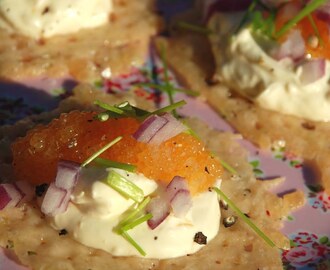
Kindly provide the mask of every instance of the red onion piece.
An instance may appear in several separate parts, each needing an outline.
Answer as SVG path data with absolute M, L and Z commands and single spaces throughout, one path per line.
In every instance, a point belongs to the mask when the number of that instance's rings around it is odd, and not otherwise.
M 189 192 L 189 188 L 187 182 L 184 178 L 179 176 L 175 176 L 169 184 L 167 185 L 166 190 L 166 194 L 169 201 L 170 201 L 175 197 L 176 193 L 180 191 L 181 190 L 188 190 Z
M 62 160 L 58 162 L 57 174 L 56 177 L 55 182 L 51 183 L 46 193 L 41 206 L 41 210 L 44 214 L 52 216 L 62 213 L 66 211 L 70 200 L 71 195 L 75 186 L 76 186 L 81 168 L 80 165 L 74 162 Z
M 157 145 L 169 139 L 186 130 L 188 128 L 170 114 L 167 113 L 161 116 L 154 115 L 148 118 L 142 123 L 140 127 L 133 135 L 136 140 L 143 142 Z
M 55 185 L 55 183 L 51 183 L 46 193 L 41 206 L 41 212 L 47 215 L 54 216 L 58 214 L 62 213 L 66 210 L 70 199 L 71 191 L 60 188 Z
M 21 192 L 15 185 L 11 184 L 1 184 L 0 187 L 0 210 L 4 209 L 6 207 L 13 207 L 17 206 L 20 201 L 22 200 L 23 196 Z
M 277 60 L 281 60 L 285 58 L 290 58 L 295 61 L 297 61 L 304 57 L 305 51 L 305 44 L 300 31 L 298 30 L 293 30 L 288 36 L 286 40 L 275 50 L 271 53 L 273 57 Z
M 303 64 L 302 67 L 301 81 L 303 85 L 306 85 L 314 82 L 318 80 L 324 76 L 325 75 L 325 71 L 326 63 L 325 59 L 313 59 Z
M 318 19 L 322 20 L 330 24 L 330 1 L 327 1 L 327 2 L 319 7 L 315 12 L 316 15 Z
M 187 130 L 187 127 L 184 125 L 172 115 L 167 113 L 162 116 L 164 118 L 168 121 L 166 125 L 162 127 L 156 135 L 151 139 L 150 143 L 155 144 L 159 144 Z
M 152 199 L 149 203 L 146 210 L 154 216 L 147 222 L 149 227 L 152 229 L 154 229 L 162 223 L 167 217 L 170 213 L 172 207 L 173 214 L 178 217 L 182 217 L 186 215 L 192 205 L 191 197 L 187 181 L 183 178 L 179 176 L 175 176 L 165 189 L 165 193 L 158 197 Z
M 164 196 L 160 196 L 162 197 L 156 197 L 152 199 L 151 200 L 147 206 L 146 210 L 147 212 L 152 214 L 153 217 L 147 221 L 148 226 L 153 230 L 154 229 L 164 221 L 169 214 L 170 212 L 170 206 L 166 197 Z
M 31 184 L 27 183 L 29 182 L 22 181 L 18 181 L 14 183 L 13 183 L 20 192 L 22 196 L 20 203 L 27 202 L 31 201 L 35 195 L 35 193 L 34 189 Z
M 0 210 L 4 209 L 11 201 L 12 199 L 10 195 L 8 193 L 6 189 L 3 185 L 0 185 Z
M 157 133 L 163 126 L 167 124 L 168 120 L 160 116 L 156 115 L 151 115 L 153 116 L 148 117 L 141 125 L 137 131 L 133 134 L 133 137 L 137 140 L 142 142 L 149 143 L 150 141 Z
M 181 217 L 185 216 L 188 211 L 192 205 L 191 197 L 188 184 L 186 180 L 182 177 L 176 175 L 168 185 L 166 189 L 166 194 L 172 208 L 174 216 Z
M 76 184 L 78 180 L 80 169 L 80 165 L 77 163 L 71 161 L 61 160 L 58 163 L 56 179 L 55 180 L 55 185 L 59 188 L 61 188 L 67 190 L 73 189 Z
M 185 216 L 189 210 L 192 206 L 192 202 L 191 197 L 189 190 L 186 190 L 182 189 L 178 191 L 172 199 L 170 203 L 171 207 L 172 207 L 173 213 L 175 216 L 180 218 Z

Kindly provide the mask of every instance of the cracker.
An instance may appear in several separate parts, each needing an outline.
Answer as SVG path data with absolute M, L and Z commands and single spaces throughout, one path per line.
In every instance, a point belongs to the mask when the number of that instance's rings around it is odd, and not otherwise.
M 281 147 L 285 146 L 285 151 L 300 157 L 319 171 L 322 184 L 326 192 L 330 194 L 330 139 L 329 135 L 330 129 L 330 123 L 324 122 L 317 122 L 283 114 L 258 107 L 251 102 L 236 94 L 228 88 L 214 79 L 213 75 L 216 69 L 211 47 L 207 36 L 186 31 L 175 34 L 169 39 L 159 38 L 157 41 L 158 48 L 165 47 L 169 64 L 172 67 L 179 79 L 187 88 L 199 91 L 212 107 L 220 113 L 222 117 L 247 139 L 263 149 L 269 149 Z
M 84 246 L 73 240 L 67 235 L 61 235 L 49 226 L 36 203 L 36 201 L 17 208 L 0 211 L 0 246 L 7 247 L 16 254 L 22 263 L 33 269 L 132 269 L 256 269 L 282 269 L 282 264 L 279 249 L 270 247 L 259 237 L 241 220 L 231 227 L 225 228 L 222 224 L 218 235 L 197 253 L 173 259 L 163 260 L 155 260 L 130 257 L 114 257 L 103 251 Z M 195 119 L 190 119 L 189 123 L 196 131 L 210 150 L 217 154 L 220 158 L 233 165 L 239 176 L 234 177 L 228 172 L 223 173 L 222 190 L 270 236 L 280 248 L 289 248 L 289 240 L 278 231 L 283 226 L 283 219 L 288 215 L 290 211 L 303 203 L 303 193 L 295 193 L 288 199 L 278 197 L 267 190 L 282 181 L 277 179 L 272 182 L 258 181 L 255 177 L 252 168 L 247 159 L 247 152 L 237 141 L 237 135 L 212 130 L 203 123 Z M 119 97 L 107 96 L 86 86 L 81 86 L 75 91 L 76 96 L 64 101 L 58 110 L 38 117 L 44 122 L 48 121 L 59 114 L 61 110 L 67 111 L 74 108 L 91 108 L 87 101 L 96 98 L 106 98 L 107 102 L 117 103 L 121 99 L 128 99 L 136 104 L 145 108 L 150 108 L 151 104 L 141 100 L 136 100 L 131 96 L 123 96 Z M 222 218 L 234 214 L 230 210 L 222 210 Z M 7 131 L 19 128 L 19 126 L 6 127 Z M 25 133 L 27 129 L 24 125 L 22 133 Z
M 71 34 L 55 36 L 48 39 L 40 40 L 36 40 L 16 34 L 11 34 L 0 28 L 0 78 L 7 80 L 18 80 L 24 78 L 37 77 L 41 76 L 50 77 L 65 77 L 70 76 L 80 81 L 91 81 L 99 79 L 103 70 L 110 68 L 111 72 L 113 76 L 129 72 L 132 65 L 137 66 L 143 64 L 148 53 L 150 37 L 158 32 L 161 22 L 159 18 L 155 13 L 154 0 L 131 1 L 127 0 L 113 0 L 114 11 L 109 18 L 109 23 L 93 29 L 85 29 Z

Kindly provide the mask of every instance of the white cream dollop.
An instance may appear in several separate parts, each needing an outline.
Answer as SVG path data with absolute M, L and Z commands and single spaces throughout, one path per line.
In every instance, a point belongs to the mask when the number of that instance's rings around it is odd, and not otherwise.
M 314 82 L 309 84 L 304 84 L 301 77 L 302 73 L 302 68 L 296 65 L 288 58 L 278 61 L 272 58 L 266 51 L 270 50 L 272 43 L 253 33 L 250 28 L 244 28 L 234 35 L 230 30 L 237 24 L 238 18 L 229 14 L 219 15 L 219 29 L 224 28 L 218 32 L 220 36 L 217 45 L 219 50 L 217 54 L 223 54 L 217 64 L 217 77 L 224 83 L 247 98 L 253 101 L 263 108 L 316 121 L 330 121 L 330 61 L 326 60 L 325 76 Z M 222 42 L 225 38 L 228 42 Z
M 90 169 L 84 171 L 72 196 L 67 211 L 52 218 L 51 222 L 54 227 L 59 230 L 65 228 L 76 240 L 84 245 L 104 250 L 115 256 L 136 256 L 143 257 L 134 247 L 121 236 L 116 233 L 114 229 L 123 218 L 127 210 L 134 205 L 134 200 L 127 199 L 102 181 L 106 175 L 105 171 L 94 171 Z M 220 223 L 220 211 L 217 193 L 207 191 L 192 198 L 193 203 L 192 207 L 184 218 L 178 218 L 171 214 L 155 229 L 151 230 L 145 222 L 128 231 L 130 235 L 143 249 L 146 253 L 145 258 L 153 258 L 162 259 L 178 257 L 193 253 L 204 247 L 194 241 L 194 237 L 197 232 L 202 232 L 207 238 L 208 242 L 217 235 Z M 157 182 L 151 180 L 140 174 L 128 173 L 124 171 L 116 169 L 116 171 L 131 181 L 143 190 L 146 197 L 157 190 L 158 186 Z
M 99 26 L 108 22 L 110 12 L 112 11 L 112 0 L 81 0 L 77 1 L 55 0 L 0 0 L 0 26 L 11 32 L 15 32 L 37 39 L 50 37 L 56 35 L 72 33 L 84 28 L 91 28 Z

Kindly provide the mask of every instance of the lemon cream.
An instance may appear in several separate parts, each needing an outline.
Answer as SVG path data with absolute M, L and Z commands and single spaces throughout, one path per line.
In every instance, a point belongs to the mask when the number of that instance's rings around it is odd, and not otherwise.
M 16 32 L 36 39 L 43 38 L 47 38 L 56 35 L 72 33 L 84 28 L 91 28 L 99 26 L 107 22 L 112 8 L 112 4 L 111 0 L 97 0 L 91 1 L 87 0 L 71 1 L 59 0 L 55 1 L 49 0 L 0 0 L 0 27 L 4 28 L 11 32 Z
M 287 58 L 277 60 L 270 56 L 271 52 L 276 48 L 276 44 L 257 33 L 252 32 L 250 28 L 242 28 L 237 34 L 233 35 L 233 31 L 238 24 L 240 16 L 222 15 L 217 15 L 217 22 L 213 25 L 216 25 L 217 37 L 213 37 L 215 47 L 214 51 L 217 55 L 217 76 L 222 82 L 263 108 L 316 121 L 330 121 L 330 86 L 329 82 L 330 74 L 330 63 L 327 59 L 325 62 L 325 73 L 321 78 L 311 83 L 306 83 L 304 79 L 304 75 L 302 71 L 302 66 Z
M 74 192 L 71 197 L 71 201 L 66 212 L 57 215 L 50 220 L 51 224 L 58 230 L 65 229 L 71 234 L 73 238 L 84 245 L 104 250 L 115 256 L 142 256 L 133 245 L 126 240 L 114 230 L 121 220 L 127 215 L 127 211 L 135 205 L 134 201 L 126 198 L 115 190 L 108 186 L 103 180 L 106 176 L 108 172 L 104 170 L 96 169 L 83 169 L 82 173 Z M 207 237 L 208 242 L 217 235 L 219 229 L 220 215 L 220 211 L 218 199 L 215 192 L 207 191 L 192 197 L 192 206 L 184 217 L 179 218 L 170 213 L 164 221 L 152 231 L 149 227 L 146 221 L 128 231 L 133 240 L 140 245 L 146 253 L 145 258 L 156 258 L 161 259 L 178 257 L 193 253 L 204 247 L 193 240 L 196 233 L 201 232 Z M 140 174 L 130 173 L 117 169 L 110 169 L 114 170 L 143 190 L 145 196 L 153 196 L 158 193 L 159 187 L 156 182 Z

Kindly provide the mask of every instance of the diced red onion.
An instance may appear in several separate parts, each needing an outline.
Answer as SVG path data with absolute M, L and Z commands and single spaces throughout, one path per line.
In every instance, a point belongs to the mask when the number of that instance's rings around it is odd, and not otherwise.
M 166 189 L 166 194 L 169 201 L 170 201 L 173 199 L 177 192 L 178 192 L 181 190 L 188 190 L 189 192 L 189 188 L 187 182 L 184 178 L 179 176 L 175 176 L 167 186 Z
M 140 127 L 133 135 L 136 140 L 143 142 L 157 145 L 169 139 L 186 130 L 188 128 L 170 114 L 166 112 L 166 114 L 160 116 L 154 115 L 148 118 L 142 123 Z
M 178 120 L 172 115 L 167 113 L 162 116 L 164 118 L 168 120 L 167 124 L 161 129 L 159 131 L 156 136 L 155 136 L 151 139 L 150 143 L 157 144 L 159 144 L 183 132 L 188 128 Z
M 148 226 L 152 229 L 154 229 L 162 223 L 170 213 L 172 207 L 173 214 L 177 217 L 181 217 L 185 216 L 191 207 L 192 203 L 191 197 L 187 181 L 183 178 L 179 176 L 175 176 L 172 180 L 167 186 L 164 193 L 160 196 L 152 199 L 149 203 L 147 207 L 147 212 L 151 213 L 153 216 L 148 222 Z
M 317 9 L 315 13 L 318 19 L 322 20 L 330 24 L 330 1 L 327 1 L 326 3 L 322 5 Z
M 302 69 L 301 80 L 302 84 L 306 85 L 314 82 L 318 80 L 324 76 L 325 74 L 325 70 L 326 64 L 325 59 L 314 59 L 307 62 L 302 65 Z
M 166 189 L 166 194 L 172 208 L 174 216 L 181 217 L 185 216 L 188 211 L 192 205 L 191 197 L 188 184 L 186 180 L 182 177 L 176 175 L 168 185 Z
M 191 197 L 189 190 L 186 190 L 182 189 L 178 191 L 172 199 L 170 203 L 171 207 L 172 207 L 173 213 L 175 216 L 180 218 L 185 216 L 189 210 L 192 206 L 192 202 Z
M 159 196 L 161 197 L 156 197 L 152 199 L 151 200 L 147 206 L 146 210 L 147 212 L 152 214 L 153 217 L 147 221 L 148 226 L 153 230 L 154 229 L 164 221 L 169 214 L 170 212 L 170 206 L 168 201 L 166 197 L 164 196 Z
M 66 211 L 70 198 L 72 191 L 63 189 L 56 186 L 55 183 L 51 183 L 46 193 L 41 206 L 41 212 L 47 215 L 54 216 L 63 212 Z
M 275 50 L 271 53 L 273 57 L 277 60 L 281 60 L 285 58 L 290 58 L 295 61 L 297 61 L 304 57 L 305 51 L 305 44 L 300 31 L 298 30 L 293 30 L 288 36 L 286 40 Z
M 27 202 L 31 201 L 35 195 L 34 189 L 32 186 L 32 185 L 25 181 L 18 181 L 13 183 L 20 192 L 22 196 L 20 203 Z
M 21 192 L 15 185 L 11 184 L 7 183 L 9 184 L 1 184 L 0 187 L 0 210 L 4 209 L 6 207 L 14 207 L 18 205 L 21 200 L 22 200 L 23 196 Z
M 142 142 L 149 143 L 151 139 L 155 136 L 162 127 L 167 124 L 168 120 L 160 116 L 156 115 L 151 115 L 153 116 L 148 117 L 141 125 L 137 131 L 133 134 L 133 137 L 137 140 Z
M 69 190 L 73 188 L 76 184 L 77 183 L 80 170 L 80 165 L 77 163 L 71 161 L 61 160 L 58 163 L 57 169 L 57 173 L 55 181 L 55 185 L 59 188 L 66 189 L 64 190 Z
M 70 197 L 77 183 L 79 175 L 81 168 L 79 164 L 69 161 L 61 160 L 58 162 L 57 173 L 55 182 L 51 183 L 46 193 L 41 206 L 41 210 L 44 214 L 52 216 L 62 213 L 66 211 L 70 200 Z

